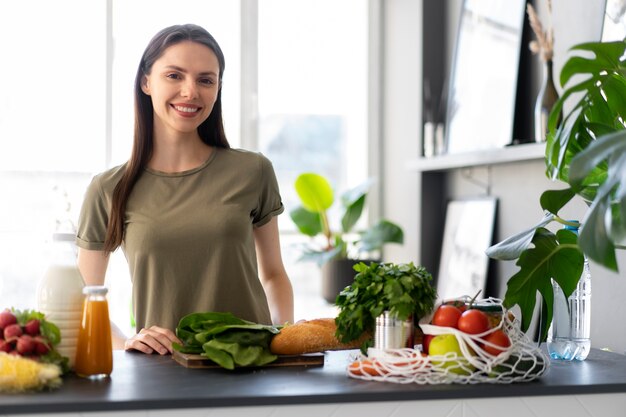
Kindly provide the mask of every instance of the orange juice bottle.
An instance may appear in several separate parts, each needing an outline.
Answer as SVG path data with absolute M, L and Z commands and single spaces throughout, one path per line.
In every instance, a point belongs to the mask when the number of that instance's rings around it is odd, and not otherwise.
M 108 290 L 103 286 L 85 286 L 83 292 L 86 296 L 84 302 L 81 323 L 79 330 L 74 370 L 77 375 L 94 379 L 105 378 L 111 374 L 113 362 L 112 357 L 112 350 L 111 329 L 106 295 Z

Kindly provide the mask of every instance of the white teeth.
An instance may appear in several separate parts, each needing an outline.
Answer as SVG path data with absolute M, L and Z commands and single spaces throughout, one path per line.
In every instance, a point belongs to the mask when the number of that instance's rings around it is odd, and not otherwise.
M 188 107 L 174 106 L 175 109 L 182 112 L 192 113 L 197 111 L 200 109 L 198 108 L 192 108 Z

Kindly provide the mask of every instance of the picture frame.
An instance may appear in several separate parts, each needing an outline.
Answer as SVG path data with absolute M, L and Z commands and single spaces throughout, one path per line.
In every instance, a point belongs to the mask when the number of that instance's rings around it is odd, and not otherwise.
M 447 205 L 446 216 L 440 263 L 437 280 L 437 292 L 440 299 L 444 300 L 475 295 L 480 291 L 484 293 L 486 287 L 489 261 L 485 251 L 493 242 L 497 204 L 497 200 L 494 196 L 450 201 Z
M 499 0 L 464 0 L 460 16 L 448 93 L 445 138 L 446 153 L 454 154 L 503 147 L 512 143 L 516 95 L 526 0 L 503 1 Z
M 626 38 L 626 0 L 606 0 L 602 34 L 602 42 L 618 41 Z

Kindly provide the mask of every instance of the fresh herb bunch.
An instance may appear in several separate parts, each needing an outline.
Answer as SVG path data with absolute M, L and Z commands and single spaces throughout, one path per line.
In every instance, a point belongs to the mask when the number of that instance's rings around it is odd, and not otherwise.
M 376 318 L 385 311 L 389 311 L 391 315 L 401 320 L 405 320 L 412 317 L 416 323 L 420 318 L 428 314 L 433 310 L 436 297 L 436 291 L 431 284 L 432 276 L 423 266 L 415 266 L 412 262 L 403 264 L 371 262 L 369 266 L 362 262 L 354 266 L 356 273 L 353 283 L 339 294 L 335 303 L 341 309 L 336 319 L 337 330 L 336 337 L 345 344 L 358 338 L 365 332 L 373 333 Z M 361 348 L 365 350 L 371 343 L 371 339 Z

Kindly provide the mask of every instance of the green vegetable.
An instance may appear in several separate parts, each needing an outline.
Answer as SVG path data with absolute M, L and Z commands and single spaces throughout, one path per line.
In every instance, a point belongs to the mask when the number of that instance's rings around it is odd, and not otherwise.
M 353 283 L 339 294 L 335 304 L 341 309 L 336 319 L 337 331 L 336 335 L 339 340 L 345 343 L 358 339 L 365 332 L 373 333 L 376 318 L 385 311 L 389 311 L 391 315 L 401 320 L 405 320 L 412 317 L 416 323 L 420 318 L 428 314 L 433 310 L 436 297 L 436 290 L 431 286 L 432 276 L 423 266 L 416 266 L 412 263 L 403 264 L 385 263 L 370 263 L 369 266 L 362 262 L 353 267 L 357 272 Z M 369 339 L 361 348 L 364 352 L 371 343 Z
M 232 370 L 237 366 L 260 366 L 274 361 L 278 357 L 271 353 L 269 347 L 272 337 L 280 331 L 277 327 L 259 324 L 241 319 L 229 313 L 211 312 L 189 314 L 180 320 L 176 330 L 177 336 L 183 341 L 183 345 L 175 344 L 173 348 L 183 353 L 201 354 L 224 368 Z

